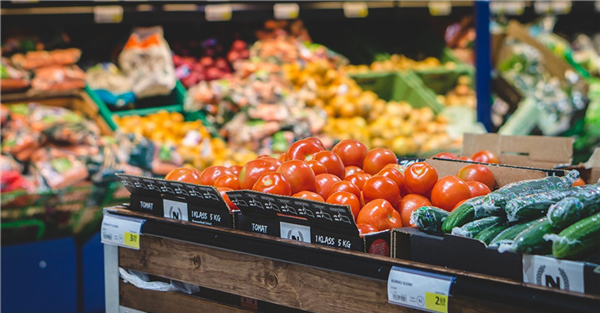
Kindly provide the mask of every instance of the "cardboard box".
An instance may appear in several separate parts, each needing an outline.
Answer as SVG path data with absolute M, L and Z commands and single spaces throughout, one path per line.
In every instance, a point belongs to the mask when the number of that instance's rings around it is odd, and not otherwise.
M 235 214 L 235 225 L 237 229 L 259 233 L 281 238 L 295 240 L 381 255 L 390 256 L 390 231 L 385 231 L 369 234 L 362 236 L 360 235 L 349 206 L 336 205 L 297 198 L 267 194 L 253 191 L 242 190 L 227 192 L 231 201 L 241 210 Z
M 510 252 L 500 253 L 496 248 L 488 247 L 483 243 L 474 239 L 446 234 L 442 236 L 431 235 L 423 232 L 416 228 L 400 228 L 392 230 L 392 247 L 393 257 L 477 273 L 505 278 L 521 282 L 528 282 L 524 279 L 526 270 L 530 272 L 527 255 Z M 573 286 L 578 282 L 583 285 L 581 292 L 592 294 L 600 294 L 600 273 L 594 271 L 599 265 L 583 262 L 569 262 L 582 267 L 582 272 L 580 276 L 570 276 L 570 288 L 568 279 L 565 286 L 565 276 L 557 278 L 542 276 L 537 284 L 563 289 L 576 291 Z M 553 258 L 547 257 L 548 262 L 561 270 L 561 262 Z
M 578 170 L 582 179 L 588 184 L 594 184 L 599 182 L 600 178 L 600 148 L 595 148 L 594 152 L 586 162 L 579 165 L 563 167 L 566 169 L 571 170 L 571 169 Z
M 229 227 L 233 229 L 233 216 L 230 212 L 228 207 L 218 190 L 214 187 L 181 182 L 169 181 L 161 179 L 134 176 L 121 174 L 117 174 L 127 189 L 131 193 L 129 210 L 140 212 L 162 217 L 192 222 L 205 225 Z
M 571 164 L 573 156 L 573 147 L 574 139 L 567 137 L 529 136 L 504 136 L 496 134 L 464 134 L 461 155 L 469 156 L 478 151 L 483 150 L 488 150 L 497 155 L 502 164 L 514 165 L 528 167 L 548 169 Z

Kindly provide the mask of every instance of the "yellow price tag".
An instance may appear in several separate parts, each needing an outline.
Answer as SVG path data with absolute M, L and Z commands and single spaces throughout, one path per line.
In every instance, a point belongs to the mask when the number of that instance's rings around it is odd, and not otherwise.
M 139 234 L 136 234 L 128 232 L 124 232 L 124 245 L 133 248 L 138 249 L 140 248 L 139 239 Z
M 446 313 L 448 312 L 448 296 L 443 295 L 429 292 L 425 292 L 425 305 L 426 309 L 437 312 Z

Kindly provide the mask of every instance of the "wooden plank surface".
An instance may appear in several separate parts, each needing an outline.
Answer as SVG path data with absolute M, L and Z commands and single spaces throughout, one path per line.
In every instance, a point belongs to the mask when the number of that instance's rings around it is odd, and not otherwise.
M 251 310 L 231 306 L 218 303 L 197 297 L 180 293 L 168 292 L 163 292 L 141 289 L 127 283 L 121 282 L 119 287 L 120 289 L 120 305 L 146 312 L 159 313 L 188 312 L 234 313 L 239 313 L 256 312 Z
M 387 303 L 387 286 L 385 282 L 295 264 L 291 264 L 258 257 L 180 241 L 147 235 L 142 235 L 140 250 L 120 249 L 119 258 L 119 266 L 128 269 L 132 269 L 213 289 L 312 312 L 363 312 L 367 309 L 373 312 L 421 312 Z M 481 312 L 531 312 L 510 306 L 492 303 L 467 298 L 451 297 L 450 302 L 450 312 L 476 313 Z M 131 300 L 121 299 L 125 303 Z

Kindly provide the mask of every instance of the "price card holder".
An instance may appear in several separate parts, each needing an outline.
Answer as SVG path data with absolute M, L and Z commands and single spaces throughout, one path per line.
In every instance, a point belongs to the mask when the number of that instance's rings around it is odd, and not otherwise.
M 350 18 L 363 18 L 368 16 L 368 6 L 366 2 L 344 2 L 343 5 L 343 9 L 345 17 Z
M 445 16 L 450 15 L 450 14 L 452 10 L 452 6 L 450 1 L 429 1 L 428 4 L 429 11 L 432 16 Z
M 436 312 L 447 313 L 451 287 L 455 277 L 431 273 L 399 267 L 393 267 L 388 277 L 388 299 L 389 303 L 407 307 L 411 307 L 431 312 Z
M 490 10 L 493 14 L 500 15 L 508 14 L 509 15 L 521 15 L 524 13 L 525 5 L 525 1 L 506 1 L 508 2 L 500 1 L 490 2 Z
M 523 282 L 542 286 L 583 293 L 585 288 L 584 279 L 584 266 L 583 262 L 576 262 L 535 255 L 523 255 Z
M 278 3 L 273 6 L 274 14 L 274 15 L 276 19 L 294 19 L 298 18 L 299 14 L 299 5 L 295 3 Z
M 95 6 L 93 9 L 94 19 L 95 23 L 121 23 L 123 19 L 123 7 L 118 5 L 110 5 L 108 6 Z
M 101 239 L 102 243 L 138 250 L 140 249 L 140 243 L 141 227 L 146 220 L 116 215 L 104 212 L 104 215 L 101 228 Z
M 205 16 L 207 21 L 228 21 L 232 19 L 232 6 L 229 4 L 211 4 L 205 6 Z
M 311 243 L 311 229 L 309 226 L 294 224 L 292 223 L 280 222 L 280 237 L 284 239 L 289 239 L 309 243 Z

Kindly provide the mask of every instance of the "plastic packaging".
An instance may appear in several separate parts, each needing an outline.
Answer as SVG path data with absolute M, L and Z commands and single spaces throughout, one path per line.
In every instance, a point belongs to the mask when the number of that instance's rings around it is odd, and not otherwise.
M 509 222 L 515 222 L 521 220 L 525 220 L 541 216 L 546 213 L 549 207 L 555 203 L 565 198 L 576 194 L 583 189 L 580 187 L 573 187 L 563 190 L 558 190 L 538 193 L 513 199 L 507 202 L 505 209 L 506 215 Z
M 157 291 L 170 292 L 180 292 L 188 294 L 194 294 L 200 292 L 200 286 L 194 285 L 172 280 L 169 283 L 157 281 L 150 281 L 148 275 L 144 273 L 138 271 L 130 270 L 126 270 L 122 268 L 119 268 L 120 277 L 127 283 L 130 283 L 138 288 Z
M 446 211 L 436 207 L 430 206 L 423 206 L 412 212 L 410 220 L 410 224 L 417 225 L 421 230 L 432 233 L 438 234 L 442 234 L 441 227 L 444 221 L 447 217 L 449 213 Z
M 568 226 L 583 218 L 596 213 L 600 211 L 600 185 L 596 184 L 592 185 L 588 185 L 575 194 L 569 197 L 563 199 L 550 207 L 548 211 L 547 216 L 550 222 L 554 227 L 563 228 Z

